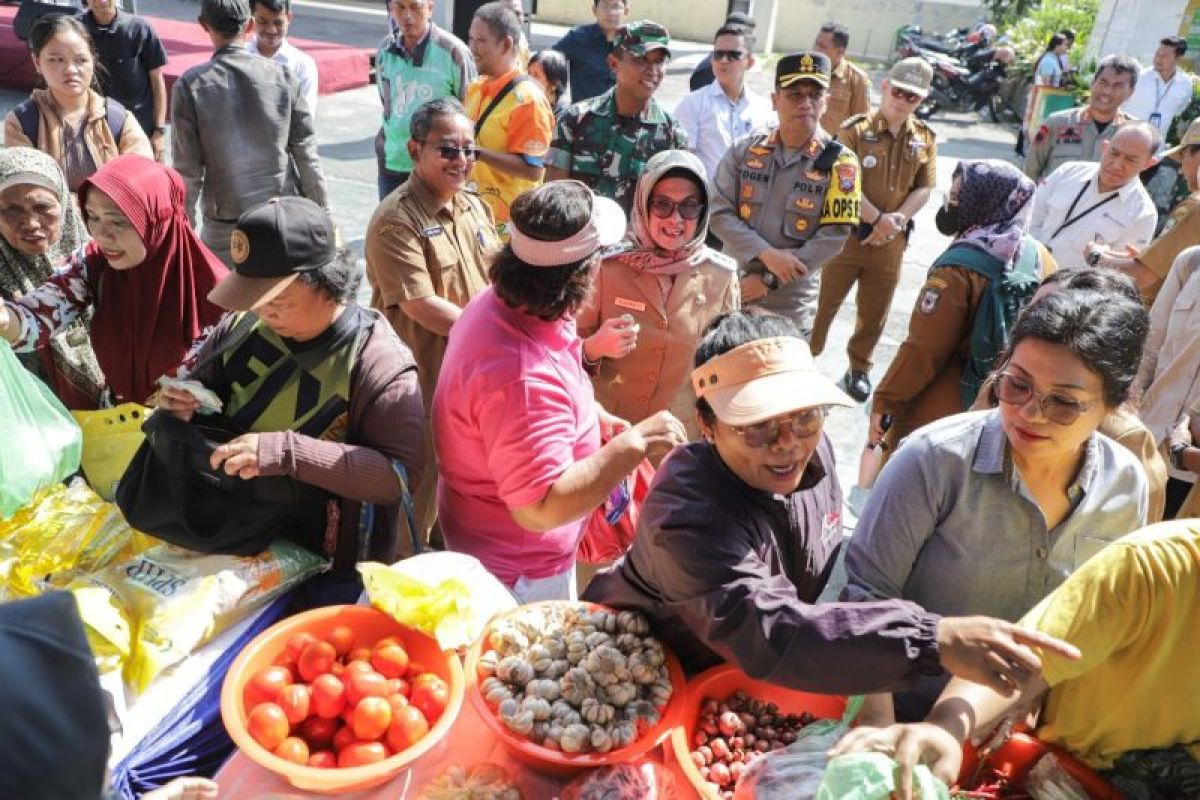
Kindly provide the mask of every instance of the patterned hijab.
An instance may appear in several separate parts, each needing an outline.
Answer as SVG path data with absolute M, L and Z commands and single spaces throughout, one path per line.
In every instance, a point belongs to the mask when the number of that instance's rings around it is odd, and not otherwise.
M 88 236 L 60 168 L 50 156 L 39 150 L 22 147 L 0 148 L 0 185 L 27 175 L 31 184 L 52 188 L 62 207 L 59 238 L 45 255 L 30 255 L 22 252 L 0 235 L 0 297 L 15 298 L 32 291 L 49 277 L 53 269 L 87 241 Z M 100 370 L 90 344 L 86 323 L 78 320 L 51 338 L 50 349 L 54 364 L 61 376 L 88 398 L 98 398 L 103 381 Z
M 1035 184 L 1016 167 L 1004 161 L 990 160 L 961 161 L 954 172 L 954 178 L 961 179 L 957 205 L 961 231 L 955 243 L 976 248 L 993 256 L 1010 269 L 1018 257 L 1021 243 L 1030 222 Z
M 637 184 L 629 232 L 623 244 L 626 249 L 615 257 L 617 261 L 638 270 L 662 276 L 675 276 L 686 272 L 705 261 L 708 256 L 706 244 L 709 216 L 709 200 L 705 170 L 702 163 L 693 153 L 681 150 L 666 150 L 656 154 L 648 160 Z M 706 206 L 698 220 L 694 236 L 682 249 L 672 251 L 661 250 L 650 237 L 650 197 L 655 186 L 663 179 L 681 173 L 692 178 L 701 190 L 701 200 Z

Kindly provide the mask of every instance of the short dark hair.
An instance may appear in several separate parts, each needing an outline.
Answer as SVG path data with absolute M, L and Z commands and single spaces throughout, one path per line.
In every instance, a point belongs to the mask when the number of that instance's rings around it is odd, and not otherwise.
M 105 71 L 99 59 L 95 43 L 87 29 L 78 18 L 58 13 L 51 13 L 38 18 L 31 27 L 28 36 L 28 45 L 32 54 L 37 57 L 53 38 L 61 33 L 73 33 L 81 37 L 87 45 L 93 61 L 93 76 L 90 89 L 100 92 L 99 76 Z M 38 75 L 39 84 L 44 84 L 44 78 Z
M 569 65 L 565 56 L 559 51 L 552 49 L 538 50 L 531 54 L 528 67 L 536 63 L 541 65 L 542 71 L 555 95 L 552 99 L 552 104 L 563 96 L 569 81 Z
M 1177 57 L 1181 57 L 1187 52 L 1188 46 L 1186 39 L 1178 36 L 1168 36 L 1161 39 L 1159 45 L 1166 46 L 1173 48 Z
M 501 2 L 493 1 L 480 6 L 475 12 L 474 17 L 484 23 L 497 38 L 508 38 L 512 40 L 514 48 L 518 45 L 522 33 L 521 20 L 509 5 Z
M 586 299 L 592 287 L 592 269 L 600 257 L 599 251 L 583 259 L 554 267 L 536 267 L 523 262 L 514 252 L 511 244 L 507 244 L 493 261 L 488 276 L 497 295 L 510 307 L 522 309 L 528 314 L 545 321 L 555 321 L 578 310 Z M 518 196 L 511 206 L 511 224 L 524 235 L 537 240 L 554 242 L 566 239 L 582 230 L 591 217 L 591 193 L 585 186 L 571 182 L 556 181 L 543 184 Z
M 998 363 L 1007 364 L 1022 341 L 1033 339 L 1065 347 L 1102 380 L 1104 405 L 1113 409 L 1128 399 L 1139 365 L 1149 325 L 1149 317 L 1143 303 L 1122 294 L 1081 289 L 1053 293 L 1028 306 L 1017 320 L 1008 350 Z
M 217 19 L 210 18 L 206 12 L 204 4 L 202 2 L 199 14 L 200 20 L 213 32 L 224 39 L 235 39 L 243 32 L 250 18 L 239 21 L 233 17 L 224 15 Z M 248 2 L 247 11 L 252 7 Z
M 1068 41 L 1073 44 L 1077 38 L 1076 32 L 1073 29 L 1065 28 L 1057 32 L 1061 35 Z
M 597 7 L 601 0 L 592 0 L 593 9 Z M 621 0 L 622 4 L 627 8 L 629 4 L 629 0 Z
M 470 118 L 461 103 L 453 95 L 428 101 L 417 108 L 410 119 L 410 137 L 413 141 L 422 142 L 427 138 L 432 129 L 435 120 L 444 116 L 460 115 L 468 119 Z
M 823 24 L 819 30 L 819 34 L 827 33 L 831 34 L 835 46 L 843 49 L 847 48 L 850 40 L 850 33 L 849 29 L 846 25 L 832 21 Z
M 699 367 L 715 358 L 740 346 L 756 340 L 783 337 L 803 338 L 795 323 L 785 317 L 760 308 L 752 307 L 725 313 L 713 319 L 706 328 L 693 356 L 693 367 Z M 695 407 L 703 422 L 710 427 L 715 424 L 716 416 L 706 400 L 698 397 Z
M 339 248 L 336 257 L 328 264 L 317 269 L 299 273 L 296 280 L 328 295 L 335 303 L 342 304 L 346 303 L 355 296 L 362 279 L 362 272 L 359 268 L 354 254 L 347 248 Z
M 726 22 L 719 28 L 714 36 L 714 41 L 721 36 L 738 36 L 742 37 L 747 50 L 753 53 L 755 40 L 755 35 L 753 29 L 744 26 Z
M 250 0 L 250 8 L 252 13 L 257 6 L 262 6 L 268 10 L 277 13 L 290 13 L 291 0 Z
M 1040 286 L 1055 286 L 1062 290 L 1072 290 L 1091 291 L 1120 296 L 1136 302 L 1141 302 L 1140 294 L 1133 279 L 1124 273 L 1112 269 L 1092 267 L 1069 267 L 1058 269 L 1042 279 Z
M 1120 54 L 1111 54 L 1101 59 L 1097 66 L 1093 82 L 1102 74 L 1105 69 L 1111 69 L 1119 75 L 1126 74 L 1130 76 L 1131 88 L 1135 88 L 1141 68 L 1139 62 L 1131 56 Z
M 1067 38 L 1061 33 L 1053 33 L 1049 39 L 1046 48 L 1046 52 L 1051 52 L 1056 48 L 1067 43 Z

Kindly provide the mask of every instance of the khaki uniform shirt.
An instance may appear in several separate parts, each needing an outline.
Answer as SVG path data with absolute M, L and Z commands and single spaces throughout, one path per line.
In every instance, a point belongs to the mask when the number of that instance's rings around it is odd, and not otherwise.
M 1160 235 L 1136 258 L 1142 265 L 1153 272 L 1158 278 L 1157 283 L 1143 291 L 1143 297 L 1149 303 L 1153 303 L 1169 273 L 1178 255 L 1186 248 L 1200 243 L 1200 192 L 1195 192 L 1179 203 L 1171 213 Z
M 1043 179 L 1064 163 L 1071 161 L 1099 161 L 1101 156 L 1101 142 L 1109 140 L 1114 136 L 1119 126 L 1131 118 L 1119 111 L 1103 132 L 1098 131 L 1091 117 L 1089 108 L 1085 106 L 1059 111 L 1047 117 L 1037 132 L 1026 156 L 1024 171 L 1032 179 L 1036 181 Z
M 892 135 L 882 114 L 877 111 L 869 114 L 861 114 L 847 119 L 837 138 L 857 154 L 862 172 L 862 195 L 883 213 L 896 211 L 912 191 L 936 185 L 936 132 L 922 121 L 910 116 L 897 136 Z
M 737 261 L 743 273 L 765 272 L 765 267 L 756 257 L 769 248 L 789 250 L 809 269 L 804 277 L 770 291 L 760 304 L 766 309 L 789 316 L 805 332 L 811 330 L 817 304 L 820 268 L 841 249 L 858 222 L 861 192 L 858 160 L 848 148 L 843 150 L 832 170 L 826 173 L 814 169 L 815 162 L 831 138 L 820 129 L 808 144 L 792 150 L 778 141 L 778 128 L 768 132 L 757 132 L 736 142 L 721 161 L 712 183 L 711 228 L 725 245 L 724 252 Z
M 841 138 L 839 130 L 845 121 L 854 116 L 867 113 L 870 108 L 869 97 L 870 79 L 866 72 L 843 58 L 839 65 L 832 71 L 826 110 L 820 120 L 821 127 L 831 134 Z
M 636 348 L 622 359 L 603 359 L 593 379 L 597 401 L 609 412 L 634 424 L 661 410 L 668 410 L 684 423 L 694 440 L 699 433 L 695 419 L 695 397 L 690 380 L 695 349 L 708 323 L 717 316 L 737 308 L 739 299 L 737 265 L 732 259 L 710 250 L 711 259 L 675 277 L 665 300 L 658 276 L 635 269 L 611 257 L 601 265 L 593 290 L 576 317 L 579 336 L 587 338 L 607 319 L 630 314 L 640 327 Z
M 382 201 L 371 219 L 366 236 L 365 249 L 367 277 L 372 289 L 371 306 L 380 309 L 416 357 L 426 409 L 431 408 L 432 397 L 448 339 L 429 330 L 404 313 L 399 306 L 407 301 L 437 296 L 463 308 L 486 284 L 490 257 L 500 246 L 491 213 L 478 196 L 468 192 L 458 192 L 449 208 L 441 208 L 428 188 L 414 172 L 408 181 Z

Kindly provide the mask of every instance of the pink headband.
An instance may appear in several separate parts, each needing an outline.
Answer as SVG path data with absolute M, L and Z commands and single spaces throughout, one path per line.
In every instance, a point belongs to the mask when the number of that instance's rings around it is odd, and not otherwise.
M 601 248 L 615 244 L 624 236 L 626 224 L 624 213 L 616 203 L 609 199 L 592 194 L 589 188 L 591 199 L 590 217 L 584 227 L 566 239 L 557 241 L 545 241 L 533 238 L 521 232 L 515 224 L 509 224 L 510 244 L 515 255 L 523 262 L 531 266 L 545 268 L 556 267 L 584 260 Z

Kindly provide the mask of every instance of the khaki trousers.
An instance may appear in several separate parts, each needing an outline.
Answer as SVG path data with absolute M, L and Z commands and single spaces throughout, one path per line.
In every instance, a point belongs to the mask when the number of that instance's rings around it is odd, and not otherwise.
M 906 241 L 903 235 L 880 247 L 863 246 L 855 239 L 848 240 L 841 253 L 826 263 L 821 273 L 818 307 L 809 346 L 815 356 L 823 351 L 830 325 L 852 287 L 857 283 L 856 302 L 857 316 L 855 330 L 848 343 L 847 350 L 851 370 L 865 373 L 871 370 L 873 352 L 883 332 L 900 275 Z

